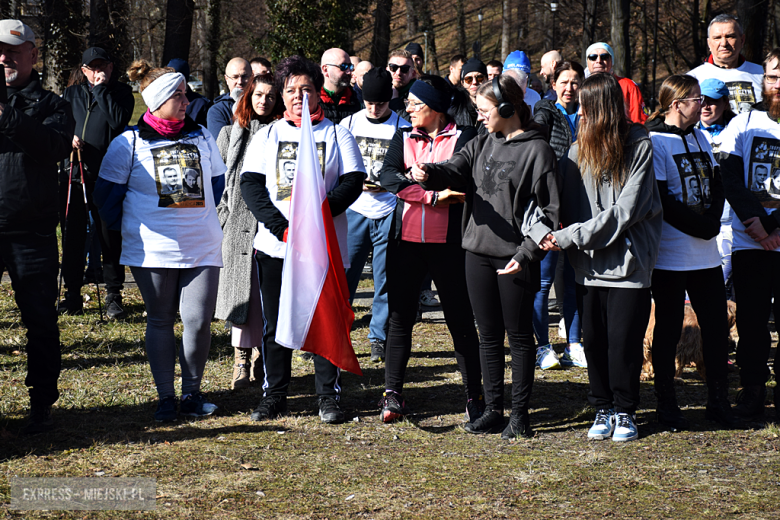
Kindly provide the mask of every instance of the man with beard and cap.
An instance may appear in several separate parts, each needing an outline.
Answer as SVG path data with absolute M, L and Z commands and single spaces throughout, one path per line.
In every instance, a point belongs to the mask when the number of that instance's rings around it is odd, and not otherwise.
M 378 67 L 370 69 L 363 77 L 363 94 L 366 108 L 357 113 L 342 120 L 341 125 L 349 129 L 357 141 L 368 176 L 364 182 L 362 195 L 347 209 L 349 259 L 350 265 L 346 274 L 352 302 L 368 256 L 373 250 L 372 271 L 374 282 L 374 294 L 368 338 L 370 343 L 372 363 L 384 361 L 389 314 L 386 281 L 386 254 L 390 231 L 397 199 L 395 195 L 382 188 L 379 182 L 378 173 L 382 166 L 386 152 L 395 133 L 400 128 L 406 128 L 411 125 L 389 109 L 389 103 L 392 97 L 392 75 L 386 70 Z
M 20 20 L 0 20 L 0 52 L 5 70 L 7 97 L 0 105 L 0 252 L 0 270 L 8 271 L 23 325 L 27 328 L 26 360 L 27 374 L 24 384 L 28 387 L 31 410 L 28 423 L 22 431 L 26 434 L 40 433 L 55 428 L 50 408 L 59 398 L 58 381 L 61 368 L 60 338 L 56 311 L 58 260 L 57 227 L 58 163 L 71 152 L 75 123 L 69 103 L 50 91 L 44 90 L 39 75 L 33 68 L 39 55 L 34 32 Z
M 237 57 L 230 60 L 226 67 L 224 78 L 227 85 L 227 92 L 224 94 L 214 99 L 212 107 L 208 110 L 207 119 L 207 127 L 210 133 L 216 138 L 224 126 L 232 124 L 233 112 L 233 107 L 236 101 L 241 98 L 244 88 L 249 82 L 253 75 L 249 62 L 242 58 Z
M 355 113 L 361 109 L 360 101 L 351 86 L 351 81 L 354 68 L 348 53 L 341 49 L 333 48 L 324 52 L 321 59 L 321 67 L 324 78 L 324 82 L 320 94 L 320 103 L 325 113 L 326 118 L 337 124 L 345 117 Z
M 189 85 L 190 71 L 190 67 L 187 61 L 179 58 L 174 58 L 168 63 L 167 67 L 171 67 L 177 72 L 183 74 L 187 83 L 186 96 L 189 102 L 190 102 L 186 109 L 186 114 L 194 121 L 198 124 L 203 126 L 207 126 L 207 114 L 212 105 L 211 101 L 204 96 L 192 90 Z
M 411 58 L 414 63 L 418 76 L 424 73 L 423 69 L 424 65 L 424 52 L 422 47 L 420 44 L 412 42 L 406 46 L 405 50 L 411 54 Z
M 710 78 L 715 78 L 724 82 L 729 90 L 729 99 L 732 111 L 736 113 L 749 111 L 751 106 L 762 99 L 763 83 L 763 69 L 761 65 L 747 61 L 741 53 L 745 40 L 741 25 L 736 18 L 728 14 L 722 14 L 715 17 L 709 24 L 707 42 L 711 54 L 705 63 L 687 73 L 700 81 Z
M 732 221 L 732 277 L 738 312 L 736 317 L 739 336 L 737 355 L 742 390 L 737 395 L 737 405 L 733 411 L 745 420 L 763 422 L 766 387 L 770 374 L 767 364 L 772 340 L 768 328 L 769 314 L 780 315 L 780 202 L 769 195 L 765 188 L 752 192 L 757 170 L 767 171 L 780 165 L 780 66 L 780 48 L 775 48 L 764 60 L 763 101 L 750 112 L 736 116 L 721 134 L 720 165 L 726 197 L 734 213 Z M 775 419 L 780 419 L 780 386 L 774 386 Z M 780 349 L 777 349 L 773 365 L 776 381 L 780 376 Z
M 516 50 L 509 54 L 506 59 L 504 65 L 504 71 L 510 73 L 523 90 L 525 102 L 531 109 L 532 116 L 534 112 L 534 107 L 541 97 L 535 90 L 528 88 L 529 76 L 531 68 L 531 62 L 527 55 L 522 51 Z
M 70 86 L 63 93 L 63 98 L 70 103 L 77 129 L 72 142 L 73 150 L 80 154 L 84 175 L 84 185 L 81 185 L 80 170 L 76 165 L 71 169 L 69 160 L 65 161 L 64 175 L 60 188 L 62 227 L 66 230 L 63 248 L 62 275 L 66 289 L 65 298 L 58 306 L 58 313 L 72 315 L 80 314 L 84 311 L 81 290 L 84 278 L 85 246 L 87 239 L 88 210 L 92 216 L 103 256 L 103 278 L 107 288 L 106 309 L 109 318 L 120 319 L 125 317 L 121 293 L 125 277 L 125 267 L 120 264 L 121 248 L 121 234 L 104 226 L 93 201 L 94 186 L 104 157 L 112 140 L 123 132 L 132 117 L 134 102 L 131 86 L 116 80 L 112 59 L 104 49 L 92 46 L 83 53 L 81 70 L 84 76 L 84 82 Z M 85 209 L 82 188 L 86 190 L 87 207 Z M 100 274 L 92 272 L 93 278 L 100 281 Z M 75 178 L 69 179 L 68 172 Z
M 626 114 L 629 120 L 635 123 L 644 124 L 647 119 L 648 115 L 645 110 L 645 104 L 640 90 L 636 83 L 629 78 L 616 76 L 613 72 L 614 53 L 611 47 L 606 43 L 600 41 L 589 46 L 586 52 L 587 66 L 590 74 L 603 73 L 608 73 L 613 75 L 618 81 L 624 96 Z

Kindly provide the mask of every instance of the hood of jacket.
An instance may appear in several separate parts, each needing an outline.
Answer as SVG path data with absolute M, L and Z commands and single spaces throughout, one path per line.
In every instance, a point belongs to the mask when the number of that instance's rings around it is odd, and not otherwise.
M 665 133 L 683 136 L 687 135 L 693 132 L 695 125 L 691 125 L 686 130 L 672 125 L 668 125 L 661 117 L 659 117 L 648 121 L 644 124 L 648 131 L 659 133 Z

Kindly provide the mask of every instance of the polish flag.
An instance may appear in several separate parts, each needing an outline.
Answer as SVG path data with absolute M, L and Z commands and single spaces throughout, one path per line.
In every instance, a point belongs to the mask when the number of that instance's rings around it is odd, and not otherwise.
M 287 243 L 283 270 L 276 338 L 277 343 L 288 348 L 307 351 L 324 357 L 340 368 L 362 376 L 360 366 L 351 343 L 350 332 L 354 317 L 349 301 L 349 293 L 338 242 L 328 202 L 308 109 L 308 95 L 304 94 L 300 142 L 298 148 L 297 169 L 293 182 Z

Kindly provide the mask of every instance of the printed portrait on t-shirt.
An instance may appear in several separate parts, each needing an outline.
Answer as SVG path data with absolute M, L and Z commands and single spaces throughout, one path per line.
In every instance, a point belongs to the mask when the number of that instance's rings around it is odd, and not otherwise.
M 674 154 L 673 159 L 677 167 L 682 187 L 682 201 L 688 208 L 700 213 L 710 207 L 712 200 L 710 189 L 710 183 L 713 173 L 709 155 L 704 152 Z
M 193 207 L 204 207 L 205 203 L 200 153 L 196 144 L 179 142 L 150 149 L 155 167 L 157 188 L 159 197 L 158 207 L 178 208 Z
M 780 186 L 775 185 L 774 177 L 780 169 L 780 140 L 766 137 L 753 137 L 748 150 L 749 156 L 743 158 L 748 162 L 748 176 L 746 184 L 764 208 L 780 208 Z
M 752 107 L 752 105 L 756 103 L 756 98 L 753 83 L 748 81 L 737 81 L 733 82 L 726 82 L 726 85 L 729 90 L 729 100 L 731 110 L 737 114 L 750 111 Z
M 293 182 L 297 168 L 297 156 L 298 142 L 283 142 L 278 142 L 276 177 L 277 192 L 276 197 L 276 201 L 290 200 Z M 324 164 L 325 158 L 325 143 L 317 142 L 316 145 L 321 171 L 324 177 L 325 168 Z
M 368 177 L 366 181 L 375 184 L 380 185 L 379 174 L 381 170 L 387 150 L 392 139 L 385 139 L 361 136 L 354 136 L 358 145 Z

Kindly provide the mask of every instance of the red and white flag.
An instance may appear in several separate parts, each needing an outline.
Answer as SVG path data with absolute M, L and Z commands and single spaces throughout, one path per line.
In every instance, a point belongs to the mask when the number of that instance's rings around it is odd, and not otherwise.
M 308 108 L 308 95 L 304 95 L 300 142 L 298 148 L 296 173 L 294 177 L 290 206 L 287 245 L 284 262 L 276 339 L 277 343 L 288 348 L 304 350 L 324 357 L 343 370 L 362 375 L 360 366 L 351 343 L 350 332 L 354 317 L 349 301 L 349 293 L 337 237 L 327 198 Z

